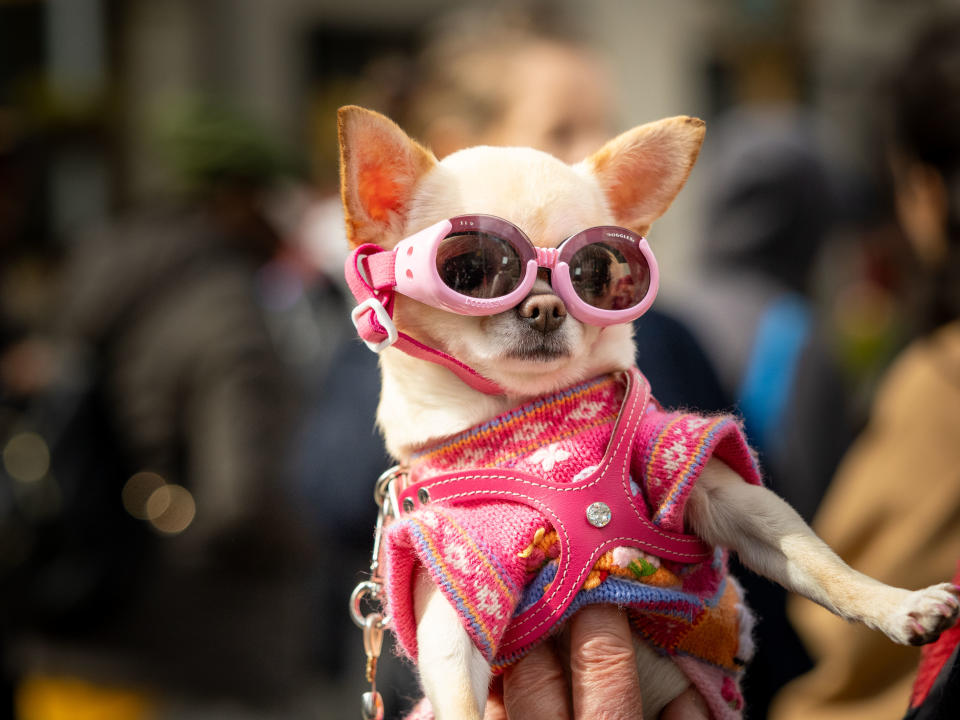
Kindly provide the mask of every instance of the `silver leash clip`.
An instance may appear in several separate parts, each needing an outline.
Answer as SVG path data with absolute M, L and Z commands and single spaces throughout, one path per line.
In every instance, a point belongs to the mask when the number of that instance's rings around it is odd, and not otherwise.
M 379 613 L 372 613 L 366 617 L 363 632 L 364 649 L 366 654 L 366 679 L 371 685 L 370 691 L 364 693 L 362 697 L 362 714 L 363 720 L 382 720 L 384 716 L 384 710 L 382 696 L 376 689 L 376 677 L 377 663 L 381 653 L 384 629 L 383 618 Z
M 383 583 L 381 558 L 383 532 L 389 520 L 399 518 L 399 509 L 396 484 L 404 472 L 398 465 L 381 474 L 375 485 L 374 498 L 379 508 L 370 566 L 370 579 L 360 582 L 352 592 L 349 606 L 351 619 L 363 632 L 363 642 L 366 659 L 365 677 L 371 688 L 362 695 L 362 720 L 382 720 L 384 716 L 383 698 L 376 688 L 376 670 L 382 647 L 384 630 L 389 626 L 390 618 L 377 611 L 364 614 L 362 607 L 365 601 L 382 606 Z

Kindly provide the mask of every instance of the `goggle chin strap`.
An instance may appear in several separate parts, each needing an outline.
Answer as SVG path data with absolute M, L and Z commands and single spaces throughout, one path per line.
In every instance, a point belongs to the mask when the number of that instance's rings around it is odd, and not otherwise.
M 351 313 L 351 318 L 359 336 L 372 351 L 378 354 L 388 347 L 393 346 L 411 356 L 437 364 L 451 371 L 472 388 L 488 395 L 503 395 L 507 392 L 496 383 L 450 355 L 429 346 L 398 330 L 392 319 L 395 299 L 395 252 L 385 250 L 374 244 L 364 244 L 353 250 L 345 264 L 345 275 L 348 285 L 358 304 Z

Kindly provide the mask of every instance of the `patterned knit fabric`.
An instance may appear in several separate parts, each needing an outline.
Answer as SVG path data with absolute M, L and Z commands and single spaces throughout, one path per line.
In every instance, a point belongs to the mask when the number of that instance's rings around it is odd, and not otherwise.
M 474 643 L 498 673 L 524 653 L 508 657 L 498 655 L 497 646 L 514 613 L 535 604 L 555 575 L 559 550 L 556 532 L 539 512 L 529 506 L 506 502 L 476 502 L 450 507 L 431 504 L 396 521 L 387 531 L 387 595 L 393 626 L 404 652 L 415 660 L 417 652 L 411 581 L 417 568 L 423 565 L 459 613 Z M 748 635 L 752 620 L 741 601 L 739 587 L 728 577 L 726 552 L 717 548 L 711 561 L 688 566 L 663 560 L 637 549 L 620 547 L 601 555 L 561 622 L 586 604 L 616 604 L 628 608 L 633 629 L 657 651 L 672 658 L 704 695 L 715 718 L 737 718 L 743 707 L 737 679 L 752 650 Z M 614 376 L 604 376 L 527 404 L 416 453 L 410 467 L 412 483 L 438 474 L 475 467 L 519 469 L 553 482 L 572 483 L 591 474 L 604 455 L 623 398 L 624 384 Z M 734 418 L 665 412 L 651 401 L 632 445 L 631 484 L 635 500 L 653 522 L 667 531 L 684 532 L 683 509 L 706 462 L 714 455 L 728 464 L 749 483 L 761 483 L 756 463 Z

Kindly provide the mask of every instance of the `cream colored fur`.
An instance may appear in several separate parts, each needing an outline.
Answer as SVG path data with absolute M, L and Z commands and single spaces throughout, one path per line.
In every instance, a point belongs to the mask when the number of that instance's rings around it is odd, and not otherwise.
M 629 130 L 574 167 L 531 149 L 479 147 L 452 154 L 439 162 L 385 117 L 351 106 L 340 111 L 342 189 L 351 243 L 376 242 L 385 247 L 444 218 L 471 212 L 502 216 L 522 228 L 537 246 L 554 246 L 573 233 L 591 226 L 616 223 L 642 233 L 665 211 L 686 180 L 703 138 L 703 122 L 686 117 L 671 118 Z M 437 310 L 400 296 L 397 300 L 396 323 L 403 331 L 456 357 L 507 389 L 507 396 L 494 397 L 474 391 L 445 369 L 390 348 L 381 354 L 383 385 L 377 419 L 391 454 L 403 463 L 418 446 L 466 429 L 533 397 L 633 364 L 634 350 L 630 326 L 599 328 L 584 325 L 568 316 L 557 332 L 566 353 L 547 362 L 511 356 L 521 331 L 512 312 L 482 318 L 460 316 Z M 889 587 L 852 570 L 818 539 L 794 511 L 769 490 L 746 484 L 720 461 L 710 461 L 692 495 L 687 519 L 690 529 L 708 542 L 729 547 L 752 569 L 846 617 L 882 631 L 897 643 L 928 643 L 957 618 L 957 590 L 946 583 L 915 592 Z M 422 571 L 414 583 L 420 678 L 439 720 L 480 720 L 491 673 L 447 601 Z M 645 717 L 654 717 L 688 685 L 675 665 L 643 647 L 638 649 Z M 550 291 L 541 280 L 534 291 Z

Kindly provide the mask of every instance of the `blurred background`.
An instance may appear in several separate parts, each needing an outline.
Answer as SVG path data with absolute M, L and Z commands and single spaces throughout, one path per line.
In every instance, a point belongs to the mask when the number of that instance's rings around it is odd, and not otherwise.
M 676 404 L 741 413 L 776 489 L 811 520 L 847 446 L 864 425 L 878 380 L 898 351 L 925 329 L 916 314 L 923 301 L 919 264 L 896 219 L 889 158 L 890 78 L 922 27 L 960 5 L 956 1 L 826 0 L 548 1 L 497 6 L 448 0 L 0 0 L 0 588 L 3 714 L 24 720 L 70 718 L 336 718 L 356 716 L 364 683 L 360 633 L 347 618 L 347 596 L 366 570 L 374 517 L 372 482 L 388 464 L 373 425 L 375 358 L 352 339 L 340 274 L 345 247 L 337 185 L 336 108 L 353 102 L 385 112 L 441 155 L 475 142 L 536 145 L 575 162 L 619 130 L 669 115 L 690 114 L 707 121 L 705 149 L 687 187 L 650 235 L 664 280 L 659 306 L 705 357 L 713 388 L 695 396 L 682 376 Z M 781 593 L 748 579 L 769 651 L 746 684 L 751 717 L 764 717 L 774 692 L 813 664 L 787 622 Z M 379 677 L 393 718 L 418 694 L 408 670 L 386 650 Z M 112 478 L 106 487 L 92 489 L 92 478 Z

